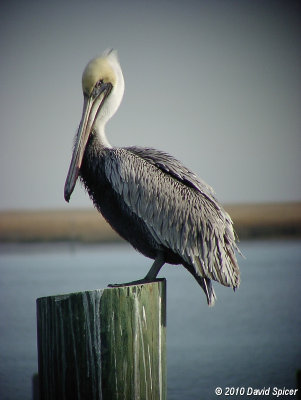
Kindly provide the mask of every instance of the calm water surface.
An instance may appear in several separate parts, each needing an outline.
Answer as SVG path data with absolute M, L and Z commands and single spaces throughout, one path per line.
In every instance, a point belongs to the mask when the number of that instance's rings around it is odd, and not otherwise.
M 301 368 L 301 241 L 254 241 L 240 243 L 247 260 L 240 259 L 242 284 L 236 293 L 215 283 L 215 288 L 218 299 L 214 308 L 208 308 L 204 294 L 184 268 L 166 265 L 159 276 L 167 277 L 167 306 L 168 400 L 230 399 L 226 396 L 215 396 L 215 387 L 274 388 L 296 388 L 296 370 Z M 31 379 L 37 368 L 35 302 L 37 297 L 106 287 L 108 283 L 130 281 L 144 276 L 152 262 L 140 255 L 127 245 L 115 245 L 87 246 L 66 244 L 52 245 L 0 245 L 0 400 L 31 399 Z M 252 398 L 253 396 L 231 396 L 231 398 Z M 293 399 L 292 395 L 278 398 Z

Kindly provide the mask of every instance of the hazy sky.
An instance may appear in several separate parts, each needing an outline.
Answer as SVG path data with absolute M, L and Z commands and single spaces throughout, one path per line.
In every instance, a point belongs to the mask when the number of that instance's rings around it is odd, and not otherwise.
M 125 77 L 126 91 L 121 107 L 107 127 L 108 140 L 115 146 L 139 145 L 155 147 L 167 151 L 181 160 L 212 186 L 222 202 L 284 201 L 301 200 L 301 167 L 300 14 L 300 1 L 229 0 L 187 1 L 45 1 L 1 1 L 0 49 L 1 53 L 0 127 L 1 131 L 0 160 L 1 209 L 20 208 L 55 208 L 91 206 L 91 202 L 81 186 L 77 186 L 69 205 L 63 200 L 63 188 L 70 161 L 73 140 L 81 115 L 82 108 L 81 75 L 86 63 L 109 47 L 117 48 Z

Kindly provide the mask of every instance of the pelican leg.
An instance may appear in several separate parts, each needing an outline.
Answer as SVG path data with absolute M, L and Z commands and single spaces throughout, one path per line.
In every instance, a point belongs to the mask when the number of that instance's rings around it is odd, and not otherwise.
M 160 252 L 151 267 L 145 278 L 138 280 L 126 283 L 118 284 L 109 284 L 108 287 L 122 287 L 126 286 L 137 285 L 151 282 L 155 281 L 158 274 L 161 268 L 164 264 L 165 263 L 164 254 Z
M 153 281 L 157 276 L 161 268 L 164 264 L 165 262 L 164 255 L 161 251 L 156 258 L 149 271 L 145 277 L 144 279 L 147 281 Z

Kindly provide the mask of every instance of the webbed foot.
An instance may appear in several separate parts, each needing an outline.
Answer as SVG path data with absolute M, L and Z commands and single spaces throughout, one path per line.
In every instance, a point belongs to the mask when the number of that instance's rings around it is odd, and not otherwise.
M 138 285 L 159 281 L 163 279 L 156 279 L 157 276 L 159 272 L 165 261 L 163 252 L 158 252 L 157 256 L 152 266 L 146 276 L 142 279 L 126 283 L 116 284 L 109 284 L 108 287 L 122 287 L 129 286 Z
M 136 285 L 140 285 L 148 283 L 155 282 L 162 280 L 162 279 L 153 279 L 142 278 L 144 279 L 136 280 L 131 282 L 116 284 L 109 284 L 108 287 L 114 288 L 119 287 L 132 286 Z

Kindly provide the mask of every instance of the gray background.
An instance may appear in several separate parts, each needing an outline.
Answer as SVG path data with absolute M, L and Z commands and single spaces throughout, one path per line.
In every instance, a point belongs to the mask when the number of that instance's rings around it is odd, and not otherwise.
M 91 206 L 90 200 L 78 184 L 69 206 L 63 201 L 63 188 L 71 156 L 72 144 L 82 112 L 81 74 L 88 61 L 109 47 L 117 48 L 125 77 L 126 89 L 122 105 L 107 127 L 107 135 L 110 142 L 117 146 L 138 145 L 155 147 L 173 154 L 215 188 L 218 198 L 223 202 L 291 201 L 301 199 L 300 122 L 300 2 L 294 1 L 151 1 L 89 1 L 68 2 L 8 1 L 1 3 L 0 45 L 1 56 L 0 69 L 1 78 L 0 103 L 0 165 L 1 209 L 17 208 L 21 209 L 79 207 Z

